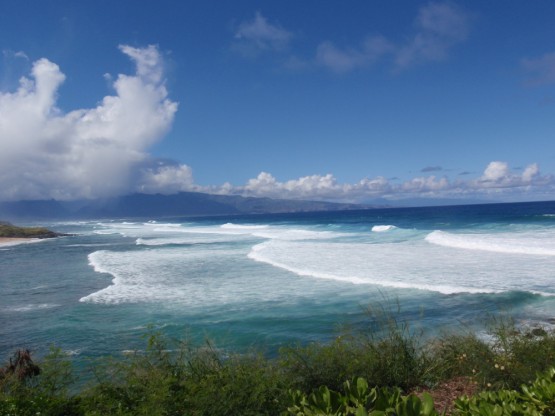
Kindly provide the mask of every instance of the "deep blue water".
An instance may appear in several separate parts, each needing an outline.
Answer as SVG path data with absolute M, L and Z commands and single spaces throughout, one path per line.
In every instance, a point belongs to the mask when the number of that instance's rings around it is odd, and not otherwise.
M 395 309 L 399 303 L 402 316 L 431 334 L 443 328 L 478 327 L 493 313 L 511 314 L 519 323 L 550 325 L 555 315 L 555 202 L 396 209 L 202 218 L 153 218 L 50 223 L 49 227 L 75 236 L 0 248 L 0 357 L 6 357 L 18 347 L 26 347 L 43 354 L 51 343 L 59 346 L 79 363 L 104 354 L 121 354 L 124 350 L 144 348 L 142 336 L 152 328 L 170 336 L 199 342 L 208 337 L 220 348 L 242 350 L 256 346 L 271 352 L 290 342 L 324 341 L 333 338 L 343 328 L 362 328 L 372 324 L 365 310 L 369 305 Z

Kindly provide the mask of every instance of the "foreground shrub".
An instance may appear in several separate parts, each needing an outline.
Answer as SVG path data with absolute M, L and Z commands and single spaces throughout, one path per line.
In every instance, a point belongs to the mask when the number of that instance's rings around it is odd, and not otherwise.
M 503 389 L 498 391 L 488 392 L 489 391 L 482 392 L 472 398 L 464 397 L 460 398 L 455 401 L 456 414 L 460 416 L 480 416 L 495 415 L 503 416 L 518 415 L 541 416 L 551 416 L 555 415 L 555 369 L 552 368 L 545 373 L 538 376 L 534 382 L 528 385 L 522 385 L 519 391 Z
M 46 415 L 59 416 L 70 416 L 80 414 L 78 409 L 79 400 L 69 395 L 68 388 L 74 381 L 70 362 L 60 349 L 52 348 L 39 367 L 34 363 L 28 350 L 19 350 L 0 371 L 0 415 L 27 416 Z
M 324 386 L 309 395 L 302 394 L 299 390 L 290 392 L 294 405 L 288 408 L 289 415 L 302 416 L 329 415 L 346 416 L 350 415 L 363 416 L 367 415 L 424 416 L 434 416 L 438 415 L 434 408 L 432 397 L 427 394 L 423 394 L 422 398 L 413 395 L 403 396 L 400 389 L 378 388 L 370 389 L 367 382 L 362 378 L 358 378 L 352 384 L 348 381 L 344 383 L 343 393 L 331 390 Z
M 280 352 L 281 365 L 291 385 L 305 392 L 309 392 L 316 386 L 324 385 L 334 390 L 341 391 L 346 380 L 363 377 L 373 386 L 399 387 L 404 390 L 409 390 L 415 387 L 432 383 L 436 377 L 436 373 L 431 370 L 435 367 L 434 360 L 425 346 L 420 333 L 413 331 L 407 321 L 400 318 L 399 310 L 381 308 L 369 311 L 369 322 L 367 327 L 356 333 L 338 337 L 329 344 L 314 343 L 304 347 L 285 347 Z
M 513 323 L 497 322 L 485 338 L 472 333 L 454 334 L 426 340 L 395 312 L 391 313 L 382 308 L 369 319 L 367 326 L 359 331 L 346 334 L 327 344 L 314 343 L 304 346 L 284 347 L 277 358 L 269 359 L 259 353 L 229 354 L 215 348 L 209 343 L 201 347 L 194 347 L 186 342 L 172 341 L 157 334 L 149 335 L 145 351 L 136 351 L 119 358 L 104 358 L 90 368 L 95 378 L 89 385 L 76 387 L 68 358 L 59 350 L 54 349 L 37 366 L 27 351 L 19 351 L 0 371 L 0 415 L 180 415 L 277 415 L 289 412 L 300 414 L 364 414 L 363 410 L 372 414 L 389 414 L 378 403 L 389 403 L 387 409 L 411 409 L 415 411 L 430 408 L 428 399 L 401 395 L 418 387 L 433 387 L 436 383 L 458 377 L 468 377 L 488 392 L 459 403 L 460 414 L 497 414 L 500 408 L 512 409 L 513 414 L 536 411 L 549 415 L 549 409 L 555 408 L 555 385 L 553 375 L 531 384 L 535 374 L 555 365 L 555 334 L 540 328 L 516 328 Z M 482 409 L 487 413 L 467 413 Z
M 285 387 L 281 382 L 279 374 L 271 363 L 258 354 L 230 356 L 224 357 L 210 345 L 200 349 L 191 348 L 186 344 L 179 344 L 177 349 L 169 349 L 166 340 L 155 335 L 150 337 L 147 350 L 143 353 L 134 353 L 122 361 L 114 362 L 97 371 L 97 384 L 83 393 L 82 407 L 86 415 L 253 415 L 277 414 L 287 408 L 288 400 Z
M 531 328 L 519 328 L 511 321 L 496 320 L 492 325 L 487 337 L 479 337 L 474 333 L 450 335 L 445 336 L 436 341 L 432 353 L 438 364 L 437 368 L 441 370 L 437 377 L 443 379 L 458 376 L 470 376 L 482 387 L 497 389 L 507 388 L 512 389 L 519 388 L 522 384 L 529 383 L 541 372 L 550 367 L 555 365 L 555 334 L 539 327 Z

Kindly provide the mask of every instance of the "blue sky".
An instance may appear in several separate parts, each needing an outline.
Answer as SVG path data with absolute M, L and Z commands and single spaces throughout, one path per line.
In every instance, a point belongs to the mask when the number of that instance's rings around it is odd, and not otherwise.
M 364 202 L 383 199 L 395 201 L 410 198 L 507 201 L 553 199 L 555 160 L 555 1 L 492 1 L 258 1 L 30 1 L 0 0 L 0 199 L 89 198 L 132 192 L 169 193 L 188 190 L 226 194 Z

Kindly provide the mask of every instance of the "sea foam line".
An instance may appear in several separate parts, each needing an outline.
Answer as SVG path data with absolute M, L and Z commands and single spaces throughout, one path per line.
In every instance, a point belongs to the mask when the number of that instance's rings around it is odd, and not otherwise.
M 44 303 L 42 304 L 28 304 L 20 306 L 6 308 L 6 310 L 13 312 L 27 312 L 35 310 L 50 309 L 62 306 L 58 304 L 54 304 Z
M 473 250 L 477 250 L 509 254 L 541 255 L 548 256 L 555 256 L 555 247 L 549 247 L 549 242 L 539 239 L 533 240 L 525 238 L 515 238 L 499 237 L 490 235 L 474 234 L 453 234 L 437 230 L 427 235 L 424 239 L 430 243 L 446 247 Z
M 501 293 L 505 291 L 501 290 L 483 288 L 462 287 L 443 285 L 436 285 L 418 284 L 406 282 L 400 282 L 388 280 L 380 280 L 368 278 L 363 278 L 355 276 L 344 276 L 292 267 L 283 263 L 272 260 L 264 256 L 261 252 L 266 247 L 268 243 L 262 243 L 254 246 L 248 255 L 250 259 L 280 268 L 301 276 L 312 277 L 317 278 L 351 283 L 357 285 L 367 284 L 400 289 L 412 289 L 437 292 L 444 294 L 470 293 L 474 294 L 483 293 Z
M 371 231 L 374 232 L 383 232 L 390 231 L 397 228 L 396 226 L 392 225 L 376 225 L 372 227 Z

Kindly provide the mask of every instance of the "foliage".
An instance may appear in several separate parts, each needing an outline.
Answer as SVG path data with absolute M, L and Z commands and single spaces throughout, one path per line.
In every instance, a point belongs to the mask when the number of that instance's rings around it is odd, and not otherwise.
M 555 415 L 555 369 L 532 382 L 535 375 L 555 365 L 555 333 L 539 328 L 518 328 L 510 321 L 497 321 L 490 329 L 488 338 L 471 333 L 447 334 L 427 341 L 395 312 L 382 309 L 372 314 L 367 326 L 360 331 L 344 334 L 328 344 L 313 343 L 308 345 L 283 347 L 278 357 L 269 360 L 260 353 L 232 354 L 219 350 L 209 343 L 199 347 L 182 341 L 173 341 L 155 333 L 148 335 L 145 349 L 117 358 L 103 358 L 92 366 L 94 381 L 77 389 L 69 359 L 60 349 L 54 349 L 40 362 L 35 363 L 27 350 L 19 350 L 0 370 L 0 415 L 224 415 L 275 415 L 284 414 L 307 415 L 326 414 L 341 415 L 436 414 L 430 396 L 403 395 L 408 391 L 460 376 L 469 377 L 486 391 L 472 397 L 457 400 L 457 411 L 462 415 L 544 414 Z
M 534 379 L 536 374 L 550 367 L 555 365 L 555 333 L 547 331 L 541 327 L 527 328 L 519 328 L 511 321 L 496 319 L 491 326 L 488 337 L 479 337 L 474 333 L 447 335 L 435 342 L 432 354 L 442 372 L 437 376 L 442 379 L 460 375 L 472 377 L 482 387 L 493 389 L 509 388 L 514 389 Z
M 19 227 L 6 223 L 0 223 L 0 237 L 17 238 L 30 238 L 37 237 L 39 238 L 55 236 L 57 234 L 43 227 Z
M 289 383 L 296 388 L 306 392 L 317 386 L 325 385 L 331 389 L 341 391 L 345 381 L 357 377 L 363 377 L 374 385 L 396 387 L 406 390 L 425 384 L 431 383 L 435 378 L 434 361 L 423 344 L 421 334 L 414 332 L 406 320 L 400 318 L 400 309 L 394 310 L 382 307 L 368 311 L 369 321 L 368 326 L 359 332 L 340 336 L 328 344 L 313 343 L 303 347 L 299 346 L 281 348 L 281 365 L 289 379 Z
M 455 401 L 456 414 L 460 416 L 487 416 L 491 415 L 500 416 L 511 415 L 550 416 L 555 415 L 555 369 L 551 368 L 545 373 L 538 376 L 534 382 L 528 385 L 522 385 L 519 391 L 506 389 L 495 391 L 484 391 L 471 398 L 465 397 L 460 398 Z
M 176 349 L 170 349 L 163 338 L 158 335 L 154 335 L 149 338 L 148 349 L 143 353 L 135 353 L 122 362 L 114 362 L 98 372 L 97 384 L 83 394 L 83 407 L 88 415 L 179 415 L 183 414 L 198 415 L 254 415 L 277 414 L 276 409 L 286 409 L 286 389 L 280 384 L 280 378 L 271 363 L 258 354 L 224 357 L 209 344 L 204 348 L 194 349 L 185 343 L 179 343 Z
M 70 363 L 60 349 L 51 348 L 50 352 L 44 359 L 40 367 L 34 363 L 28 350 L 18 350 L 9 362 L 0 372 L 0 415 L 26 416 L 37 415 L 67 416 L 78 415 L 78 398 L 68 396 L 67 387 L 74 382 Z
M 421 399 L 415 395 L 402 396 L 400 389 L 378 388 L 370 389 L 366 380 L 358 377 L 352 384 L 348 381 L 344 383 L 343 393 L 334 391 L 325 386 L 321 387 L 316 391 L 307 396 L 298 390 L 290 392 L 294 405 L 288 408 L 289 415 L 299 416 L 329 415 L 340 416 L 345 416 L 349 415 L 362 416 L 370 415 L 375 416 L 389 415 L 404 416 L 435 416 L 439 413 L 435 412 L 432 397 L 425 393 Z

